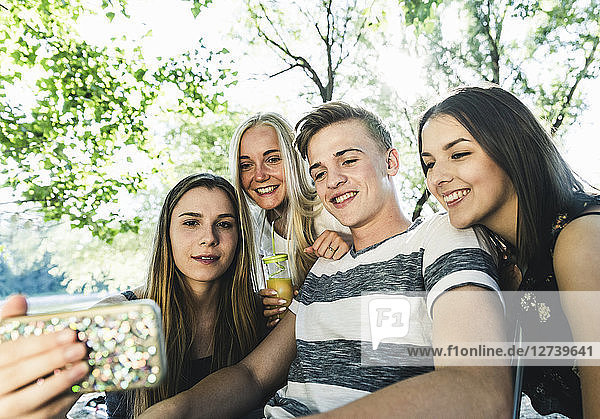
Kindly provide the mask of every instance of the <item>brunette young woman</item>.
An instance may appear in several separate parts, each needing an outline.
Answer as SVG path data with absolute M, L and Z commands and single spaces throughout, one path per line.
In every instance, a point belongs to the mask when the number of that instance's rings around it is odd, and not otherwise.
M 534 296 L 536 291 L 600 291 L 600 197 L 587 191 L 558 152 L 550 137 L 528 108 L 513 95 L 497 86 L 460 88 L 425 112 L 419 123 L 418 140 L 421 161 L 429 190 L 449 213 L 451 223 L 459 229 L 481 224 L 514 255 L 522 276 L 512 289 L 531 292 Z M 528 366 L 524 368 L 523 390 L 530 398 L 534 408 L 541 414 L 556 412 L 572 417 L 600 417 L 600 367 L 581 362 L 574 366 Z M 527 319 L 523 339 L 532 342 L 541 330 L 563 330 L 569 339 L 579 342 L 598 342 L 600 335 L 600 303 L 592 298 L 570 298 L 575 293 L 561 293 L 559 298 L 539 311 L 519 312 L 516 317 Z
M 106 394 L 109 417 L 135 417 L 152 405 L 187 389 L 212 372 L 238 362 L 257 345 L 266 332 L 265 320 L 260 311 L 260 301 L 254 293 L 256 278 L 251 224 L 247 208 L 240 205 L 233 186 L 223 178 L 209 174 L 199 174 L 185 177 L 168 194 L 163 204 L 156 232 L 147 282 L 143 287 L 103 300 L 101 304 L 115 303 L 141 298 L 153 299 L 161 309 L 167 356 L 168 370 L 165 382 L 157 388 Z M 63 413 L 76 399 L 61 394 L 88 372 L 87 362 L 79 361 L 87 355 L 84 344 L 76 343 L 74 333 L 66 332 L 21 339 L 0 346 L 0 417 L 12 417 L 32 414 L 47 417 Z M 24 297 L 14 297 L 6 303 L 2 313 L 5 317 L 22 314 L 26 311 Z M 42 380 L 35 380 L 70 364 L 65 371 Z
M 230 171 L 240 202 L 250 202 L 255 209 L 253 218 L 257 251 L 261 258 L 274 253 L 288 253 L 293 284 L 301 287 L 308 272 L 318 257 L 338 259 L 349 251 L 350 231 L 325 210 L 308 175 L 306 165 L 293 147 L 294 131 L 290 124 L 281 115 L 271 112 L 255 114 L 238 126 L 230 142 Z M 273 316 L 285 309 L 282 301 L 273 297 L 275 290 L 265 289 L 260 292 L 264 298 L 263 304 L 277 308 L 264 310 L 265 316 Z M 278 322 L 277 318 L 269 323 L 270 327 Z
M 260 312 L 260 302 L 254 292 L 255 287 L 254 252 L 248 211 L 244 206 L 240 207 L 235 191 L 230 183 L 221 177 L 208 174 L 199 174 L 185 177 L 168 194 L 163 205 L 157 227 L 148 279 L 146 286 L 106 299 L 102 303 L 112 303 L 140 298 L 150 298 L 161 307 L 168 363 L 167 382 L 155 389 L 138 390 L 126 393 L 107 393 L 107 405 L 110 418 L 136 416 L 152 405 L 188 389 L 212 372 L 238 362 L 256 346 L 265 334 L 265 321 Z

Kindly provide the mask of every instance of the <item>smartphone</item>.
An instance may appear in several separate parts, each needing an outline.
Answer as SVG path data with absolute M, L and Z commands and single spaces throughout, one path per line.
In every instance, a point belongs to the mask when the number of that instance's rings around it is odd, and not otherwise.
M 71 388 L 74 393 L 121 390 L 156 386 L 166 375 L 166 359 L 160 309 L 153 300 L 143 299 L 112 305 L 96 306 L 86 310 L 69 312 L 51 313 L 3 319 L 0 323 L 0 343 L 23 337 L 56 331 L 70 328 L 78 332 L 78 339 L 88 346 L 88 362 L 90 366 L 90 375 L 84 380 Z

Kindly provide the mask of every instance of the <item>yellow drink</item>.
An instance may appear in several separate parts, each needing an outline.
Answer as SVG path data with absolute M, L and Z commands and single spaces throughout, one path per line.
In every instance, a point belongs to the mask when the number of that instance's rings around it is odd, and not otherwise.
M 275 290 L 277 293 L 277 297 L 286 301 L 285 306 L 289 306 L 293 297 L 293 292 L 292 283 L 288 268 L 288 258 L 287 254 L 278 253 L 273 255 L 267 256 L 262 259 L 265 264 L 266 270 L 265 275 L 267 278 L 266 284 L 267 288 Z M 281 308 L 280 306 L 271 306 L 270 309 Z M 278 313 L 277 318 L 282 317 Z
M 284 299 L 287 301 L 286 306 L 289 306 L 293 297 L 293 291 L 291 278 L 271 278 L 267 280 L 267 288 L 274 289 L 277 293 L 278 298 Z

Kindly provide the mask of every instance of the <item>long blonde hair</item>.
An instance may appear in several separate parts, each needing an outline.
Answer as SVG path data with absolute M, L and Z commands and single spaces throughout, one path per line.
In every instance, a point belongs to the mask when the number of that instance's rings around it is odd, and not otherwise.
M 323 209 L 322 203 L 318 198 L 316 191 L 309 179 L 306 165 L 292 146 L 294 139 L 294 130 L 286 119 L 276 113 L 269 112 L 255 114 L 239 125 L 233 135 L 230 145 L 230 159 L 229 166 L 233 184 L 243 205 L 249 201 L 256 205 L 241 185 L 239 166 L 239 158 L 241 139 L 245 132 L 250 128 L 263 125 L 272 127 L 277 134 L 278 142 L 283 161 L 285 174 L 287 207 L 284 216 L 287 217 L 286 235 L 288 239 L 287 244 L 287 252 L 289 256 L 293 282 L 298 285 L 302 284 L 308 272 L 317 259 L 314 255 L 305 253 L 304 249 L 312 244 L 317 237 L 314 226 L 314 219 Z
M 194 309 L 193 294 L 182 274 L 175 264 L 169 234 L 170 222 L 174 207 L 186 192 L 196 188 L 219 189 L 225 192 L 232 204 L 236 214 L 239 237 L 234 260 L 220 280 L 213 340 L 212 371 L 237 363 L 257 345 L 261 336 L 257 321 L 262 319 L 254 292 L 256 286 L 255 255 L 251 223 L 247 206 L 239 203 L 234 189 L 228 181 L 219 176 L 204 173 L 189 176 L 180 181 L 167 195 L 162 208 L 156 232 L 147 283 L 143 293 L 143 298 L 149 298 L 155 301 L 161 308 L 166 347 L 168 367 L 167 377 L 164 384 L 154 389 L 137 390 L 130 395 L 129 403 L 133 403 L 133 412 L 136 417 L 153 404 L 175 395 L 183 372 L 189 370 L 195 326 L 199 319 Z

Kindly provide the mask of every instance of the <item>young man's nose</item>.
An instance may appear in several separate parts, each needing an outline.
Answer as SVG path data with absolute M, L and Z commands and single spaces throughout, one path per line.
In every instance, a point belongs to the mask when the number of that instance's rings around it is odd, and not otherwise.
M 327 174 L 327 187 L 330 188 L 337 188 L 347 180 L 346 176 L 342 173 L 336 169 L 332 169 L 334 170 L 329 170 Z

